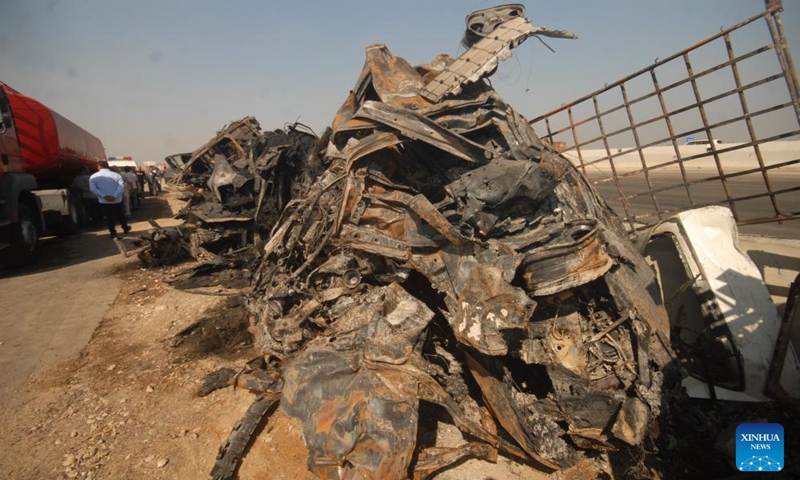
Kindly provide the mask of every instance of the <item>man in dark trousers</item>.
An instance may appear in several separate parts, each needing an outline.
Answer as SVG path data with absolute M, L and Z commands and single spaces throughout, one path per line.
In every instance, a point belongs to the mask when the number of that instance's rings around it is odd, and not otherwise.
M 139 192 L 142 197 L 144 196 L 144 187 L 146 180 L 145 172 L 143 171 L 141 167 L 137 167 L 136 171 L 134 173 L 136 174 L 139 187 Z
M 123 203 L 124 181 L 122 176 L 110 170 L 109 165 L 107 161 L 99 161 L 100 170 L 92 175 L 89 180 L 89 185 L 91 192 L 97 196 L 100 206 L 107 221 L 109 232 L 112 239 L 117 237 L 117 233 L 115 228 L 116 222 L 120 224 L 124 232 L 128 233 L 131 229 L 126 220 Z

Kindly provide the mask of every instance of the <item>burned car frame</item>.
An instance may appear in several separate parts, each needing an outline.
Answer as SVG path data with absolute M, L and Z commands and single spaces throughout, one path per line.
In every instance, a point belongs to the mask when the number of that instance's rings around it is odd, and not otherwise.
M 423 478 L 467 456 L 492 460 L 500 453 L 550 472 L 574 464 L 581 449 L 609 450 L 643 443 L 661 407 L 661 388 L 673 365 L 668 322 L 653 272 L 630 240 L 613 212 L 567 160 L 539 140 L 524 118 L 502 100 L 483 78 L 524 39 L 532 35 L 573 36 L 532 26 L 517 7 L 482 10 L 483 28 L 469 23 L 468 48 L 457 60 L 441 54 L 432 63 L 414 67 L 382 45 L 368 46 L 366 62 L 354 88 L 335 117 L 316 164 L 326 166 L 317 179 L 287 203 L 266 240 L 254 270 L 253 290 L 248 303 L 256 349 L 275 360 L 268 368 L 281 374 L 280 407 L 300 421 L 309 451 L 309 469 L 322 478 Z M 465 443 L 451 450 L 435 447 L 416 451 L 420 401 L 440 406 L 465 436 Z

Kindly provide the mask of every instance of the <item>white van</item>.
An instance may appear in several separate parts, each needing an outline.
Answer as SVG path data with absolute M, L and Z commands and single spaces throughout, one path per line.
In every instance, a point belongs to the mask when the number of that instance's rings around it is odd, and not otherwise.
M 126 208 L 126 212 L 137 210 L 140 208 L 142 194 L 144 193 L 139 190 L 138 178 L 136 182 L 128 182 L 126 179 L 126 195 L 128 199 L 128 207 Z M 138 165 L 130 156 L 117 156 L 115 157 L 108 157 L 107 161 L 110 167 L 117 167 L 119 172 L 122 173 L 125 168 L 132 168 L 134 172 L 139 169 Z
M 131 167 L 135 170 L 138 169 L 138 165 L 131 157 L 127 156 L 123 157 L 120 156 L 116 157 L 108 157 L 109 166 L 113 167 L 117 167 L 121 169 L 127 167 Z
M 715 146 L 720 145 L 724 142 L 718 139 L 707 140 L 709 139 L 690 139 L 683 145 L 690 146 L 692 145 L 697 146 L 706 146 L 710 148 L 712 141 Z

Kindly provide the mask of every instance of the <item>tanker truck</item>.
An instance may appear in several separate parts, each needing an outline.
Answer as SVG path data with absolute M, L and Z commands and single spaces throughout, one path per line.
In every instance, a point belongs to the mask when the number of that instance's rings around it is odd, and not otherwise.
M 104 146 L 100 140 L 61 115 L 36 100 L 21 93 L 0 81 L 0 264 L 21 265 L 33 262 L 40 236 L 75 233 L 81 225 L 81 194 L 70 189 L 73 179 L 87 167 L 92 173 L 98 169 L 98 161 L 105 158 Z

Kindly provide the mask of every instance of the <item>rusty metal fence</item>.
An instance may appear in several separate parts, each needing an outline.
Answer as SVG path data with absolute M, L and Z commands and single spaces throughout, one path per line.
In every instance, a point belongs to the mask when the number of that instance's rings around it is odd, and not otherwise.
M 540 136 L 560 150 L 575 163 L 624 219 L 628 229 L 638 230 L 680 211 L 705 205 L 720 204 L 730 207 L 739 226 L 800 218 L 800 140 L 800 88 L 780 17 L 782 6 L 780 0 L 767 0 L 765 11 L 673 55 L 610 84 L 603 88 L 538 117 L 530 122 Z

